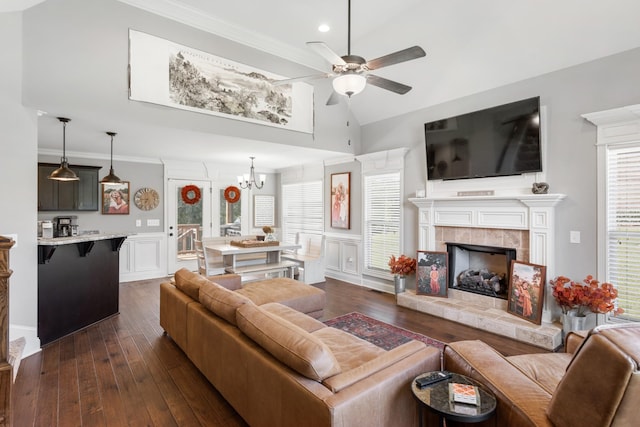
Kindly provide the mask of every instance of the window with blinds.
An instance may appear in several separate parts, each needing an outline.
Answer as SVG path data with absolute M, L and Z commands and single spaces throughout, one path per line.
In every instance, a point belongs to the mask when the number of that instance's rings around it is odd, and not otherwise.
M 632 146 L 609 146 L 607 152 L 607 263 L 607 280 L 618 289 L 618 305 L 626 311 L 618 317 L 636 320 L 640 320 L 640 144 Z
M 282 240 L 286 243 L 295 243 L 297 232 L 317 234 L 322 234 L 324 229 L 323 208 L 323 185 L 322 180 L 282 185 L 283 221 Z
M 365 175 L 363 183 L 364 205 L 364 269 L 366 274 L 385 278 L 389 276 L 388 260 L 391 255 L 399 255 L 400 251 L 401 196 L 401 176 L 399 171 L 385 174 Z

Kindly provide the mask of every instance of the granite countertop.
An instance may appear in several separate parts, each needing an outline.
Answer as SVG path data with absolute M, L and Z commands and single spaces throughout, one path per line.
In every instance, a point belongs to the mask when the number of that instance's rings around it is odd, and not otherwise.
M 106 240 L 116 238 L 127 237 L 135 233 L 99 233 L 97 234 L 86 234 L 82 235 L 65 237 L 50 238 L 46 238 L 38 237 L 38 245 L 53 246 L 80 243 L 84 242 L 102 240 Z

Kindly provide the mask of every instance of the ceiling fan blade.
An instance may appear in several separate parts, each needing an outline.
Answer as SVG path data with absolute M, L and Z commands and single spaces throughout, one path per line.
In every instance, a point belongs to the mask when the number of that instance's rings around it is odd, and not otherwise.
M 338 104 L 340 99 L 340 95 L 337 92 L 333 91 L 332 92 L 330 96 L 327 101 L 326 105 L 334 105 Z
M 370 74 L 367 77 L 367 82 L 375 86 L 400 94 L 404 94 L 411 90 L 411 87 L 391 80 Z
M 272 84 L 275 86 L 303 81 L 307 81 L 324 78 L 332 77 L 334 75 L 330 73 L 323 73 L 321 74 L 311 75 L 294 78 L 273 81 Z
M 326 60 L 332 65 L 346 65 L 346 62 L 338 55 L 334 52 L 323 42 L 307 42 L 306 44 Z
M 369 70 L 374 70 L 391 65 L 423 57 L 426 55 L 425 51 L 419 46 L 414 46 L 409 48 L 402 50 L 368 61 L 366 65 Z

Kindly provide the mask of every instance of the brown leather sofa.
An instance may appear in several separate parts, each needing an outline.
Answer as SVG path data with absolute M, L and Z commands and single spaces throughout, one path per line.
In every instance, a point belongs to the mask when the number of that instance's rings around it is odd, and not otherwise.
M 578 427 L 627 426 L 638 425 L 637 409 L 640 404 L 640 375 L 638 369 L 640 361 L 640 323 L 598 326 L 586 335 L 568 334 L 565 346 L 567 353 L 534 354 L 505 357 L 482 341 L 462 341 L 448 344 L 444 353 L 444 369 L 466 375 L 482 383 L 495 394 L 498 402 L 495 418 L 487 421 L 486 425 L 509 426 L 535 426 Z
M 387 351 L 343 331 L 325 325 L 316 319 L 297 310 L 310 302 L 303 297 L 295 298 L 272 282 L 272 295 L 285 303 L 265 302 L 268 293 L 262 289 L 251 295 L 243 295 L 248 286 L 259 287 L 259 281 L 233 291 L 194 273 L 180 271 L 175 274 L 175 283 L 161 283 L 160 310 L 161 325 L 196 366 L 250 426 L 417 426 L 417 404 L 411 392 L 410 381 L 423 372 L 440 369 L 440 351 L 414 340 Z M 296 289 L 316 288 L 297 282 Z M 210 278 L 223 283 L 234 278 Z M 263 301 L 253 300 L 258 293 Z

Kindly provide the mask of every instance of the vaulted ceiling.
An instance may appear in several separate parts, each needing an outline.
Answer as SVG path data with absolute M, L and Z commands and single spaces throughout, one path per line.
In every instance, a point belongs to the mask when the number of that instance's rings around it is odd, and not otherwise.
M 635 0 L 590 1 L 578 0 L 447 0 L 351 0 L 351 53 L 371 59 L 417 44 L 427 52 L 426 57 L 376 70 L 377 75 L 412 86 L 410 93 L 399 95 L 370 85 L 350 100 L 349 108 L 362 126 L 374 122 L 596 59 L 640 46 L 640 30 L 636 22 L 640 13 L 640 3 Z M 304 43 L 310 41 L 323 41 L 339 55 L 347 54 L 347 0 L 302 1 L 294 0 L 251 0 L 230 2 L 225 0 L 119 0 L 119 1 L 253 47 L 323 72 L 330 71 L 330 66 Z M 4 0 L 0 12 L 29 7 L 42 0 Z M 291 149 L 296 162 L 319 157 L 317 153 Z M 260 157 L 260 141 L 244 141 L 252 154 Z M 131 157 L 144 156 L 142 148 L 136 152 L 133 141 L 126 145 Z M 53 122 L 48 131 L 55 134 L 44 139 L 59 140 L 59 129 Z M 313 85 L 328 91 L 330 80 L 314 80 Z M 320 33 L 317 27 L 323 23 L 331 27 L 330 32 Z M 166 136 L 157 134 L 158 142 Z

